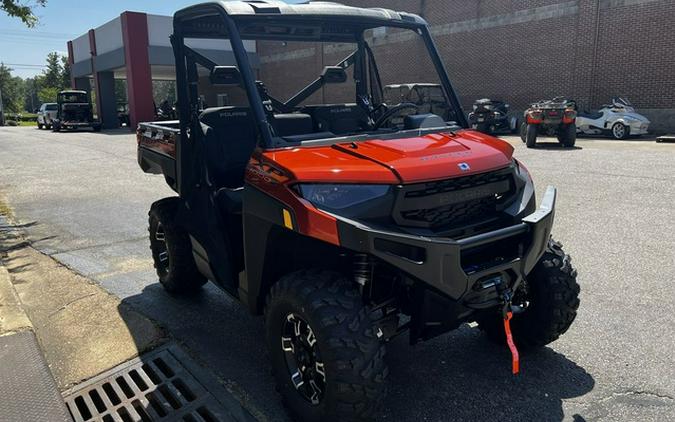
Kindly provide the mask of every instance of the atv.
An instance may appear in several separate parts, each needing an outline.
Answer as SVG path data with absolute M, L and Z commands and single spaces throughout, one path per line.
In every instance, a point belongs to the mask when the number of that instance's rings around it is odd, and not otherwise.
M 502 101 L 485 98 L 474 101 L 473 110 L 468 116 L 471 127 L 481 132 L 489 134 L 504 133 L 517 133 L 519 129 L 518 120 L 517 116 L 509 116 L 509 111 L 510 105 Z
M 86 91 L 72 90 L 63 90 L 57 96 L 57 109 L 56 118 L 52 119 L 51 125 L 54 132 L 58 132 L 64 129 L 75 129 L 83 127 L 90 127 L 96 132 L 101 131 L 101 123 L 93 118 L 93 108 L 89 96 Z
M 577 313 L 579 288 L 570 258 L 551 237 L 557 193 L 548 186 L 537 209 L 532 178 L 526 167 L 513 157 L 513 147 L 501 140 L 470 129 L 425 21 L 417 15 L 389 10 L 357 8 L 328 3 L 287 4 L 279 1 L 233 1 L 198 4 L 175 12 L 172 40 L 176 64 L 179 121 L 143 123 L 137 129 L 139 165 L 144 172 L 162 175 L 177 195 L 156 201 L 149 210 L 150 247 L 160 283 L 172 294 L 194 294 L 209 280 L 242 303 L 254 315 L 264 315 L 268 347 L 277 388 L 294 419 L 305 421 L 369 420 L 376 415 L 385 393 L 388 370 L 384 355 L 387 341 L 406 333 L 412 344 L 433 338 L 475 321 L 488 337 L 511 351 L 510 369 L 519 372 L 518 350 L 541 348 L 568 330 Z M 388 52 L 365 35 L 377 27 L 404 32 L 429 59 L 418 62 L 427 67 L 410 73 L 439 80 L 447 118 L 431 113 L 408 101 L 386 103 L 377 60 Z M 345 58 L 321 69 L 295 95 L 280 97 L 274 83 L 283 63 L 254 72 L 244 44 L 245 39 L 279 48 L 296 41 L 337 45 Z M 219 64 L 190 47 L 197 39 L 218 40 L 231 48 L 237 66 Z M 244 98 L 243 104 L 200 109 L 200 97 L 225 92 L 231 98 Z M 303 85 L 300 73 L 287 72 L 283 87 Z M 339 94 L 353 102 L 324 102 L 322 93 Z M 407 83 L 393 79 L 389 85 Z
M 521 140 L 526 143 L 528 148 L 535 148 L 538 135 L 549 136 L 555 136 L 564 147 L 574 147 L 576 140 L 577 131 L 575 123 L 577 117 L 576 104 L 574 101 L 566 99 L 562 97 L 557 97 L 551 100 L 546 100 L 531 104 L 529 108 L 524 112 L 525 121 L 521 124 Z
M 636 112 L 635 109 L 629 101 L 623 98 L 613 98 L 611 104 L 604 105 L 600 110 L 592 112 L 585 111 L 578 113 L 576 124 L 578 133 L 586 135 L 607 135 L 611 136 L 615 139 L 621 140 L 626 139 L 630 136 L 639 136 L 648 134 L 650 122 L 646 117 Z

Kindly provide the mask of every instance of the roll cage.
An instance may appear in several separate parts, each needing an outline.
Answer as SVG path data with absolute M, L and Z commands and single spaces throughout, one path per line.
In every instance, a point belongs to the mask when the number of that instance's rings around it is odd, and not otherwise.
M 198 78 L 197 63 L 212 71 L 216 63 L 185 45 L 185 40 L 189 38 L 205 38 L 229 40 L 241 77 L 241 84 L 247 95 L 259 134 L 258 145 L 263 148 L 275 148 L 288 145 L 274 135 L 243 40 L 264 40 L 355 43 L 358 49 L 336 65 L 345 69 L 353 65 L 356 90 L 356 104 L 366 107 L 382 100 L 382 87 L 372 52 L 364 38 L 364 32 L 375 27 L 384 26 L 412 30 L 421 36 L 436 70 L 449 105 L 455 110 L 454 117 L 456 124 L 462 127 L 469 127 L 464 114 L 424 20 L 416 15 L 383 9 L 364 9 L 323 2 L 291 5 L 280 1 L 221 1 L 200 4 L 180 10 L 174 16 L 174 32 L 171 38 L 176 61 L 177 94 L 179 107 L 181 139 L 188 139 L 188 132 L 197 133 L 199 112 L 199 96 L 196 82 Z M 323 86 L 320 77 L 285 102 L 269 97 L 272 108 L 284 112 L 289 110 Z

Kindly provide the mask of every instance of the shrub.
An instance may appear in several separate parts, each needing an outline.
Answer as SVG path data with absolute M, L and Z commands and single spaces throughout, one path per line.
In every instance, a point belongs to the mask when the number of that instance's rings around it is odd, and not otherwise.
M 7 120 L 6 122 L 7 126 L 18 126 L 18 123 L 16 121 L 12 120 Z

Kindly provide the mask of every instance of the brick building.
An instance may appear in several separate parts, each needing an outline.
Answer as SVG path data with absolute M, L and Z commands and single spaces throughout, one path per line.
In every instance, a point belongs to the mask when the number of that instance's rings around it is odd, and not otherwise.
M 675 31 L 671 29 L 675 18 L 675 1 L 665 0 L 340 0 L 345 4 L 364 7 L 383 7 L 420 14 L 429 22 L 438 47 L 463 105 L 467 108 L 477 98 L 487 97 L 506 100 L 516 109 L 524 109 L 531 101 L 563 95 L 576 99 L 584 109 L 597 107 L 618 95 L 629 98 L 640 111 L 652 120 L 655 131 L 675 130 Z M 257 43 L 261 65 L 260 78 L 266 81 L 273 94 L 286 97 L 300 88 L 288 80 L 307 81 L 315 77 L 324 65 L 333 64 L 348 53 L 350 49 L 337 46 L 285 43 Z M 422 81 L 410 69 L 419 67 L 418 62 L 425 59 L 415 39 L 388 32 L 375 35 L 374 42 L 378 62 L 391 61 L 390 65 L 380 64 L 382 68 L 394 69 L 397 75 L 382 75 L 412 82 Z M 319 95 L 328 101 L 343 101 L 340 88 L 327 86 Z

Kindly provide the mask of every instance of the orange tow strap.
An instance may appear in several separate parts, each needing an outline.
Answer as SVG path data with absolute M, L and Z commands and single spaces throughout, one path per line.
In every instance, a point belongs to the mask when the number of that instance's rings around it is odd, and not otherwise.
M 512 373 L 515 375 L 519 373 L 519 354 L 516 346 L 513 340 L 510 325 L 510 321 L 514 314 L 510 311 L 505 314 L 504 325 L 507 343 L 512 355 Z

